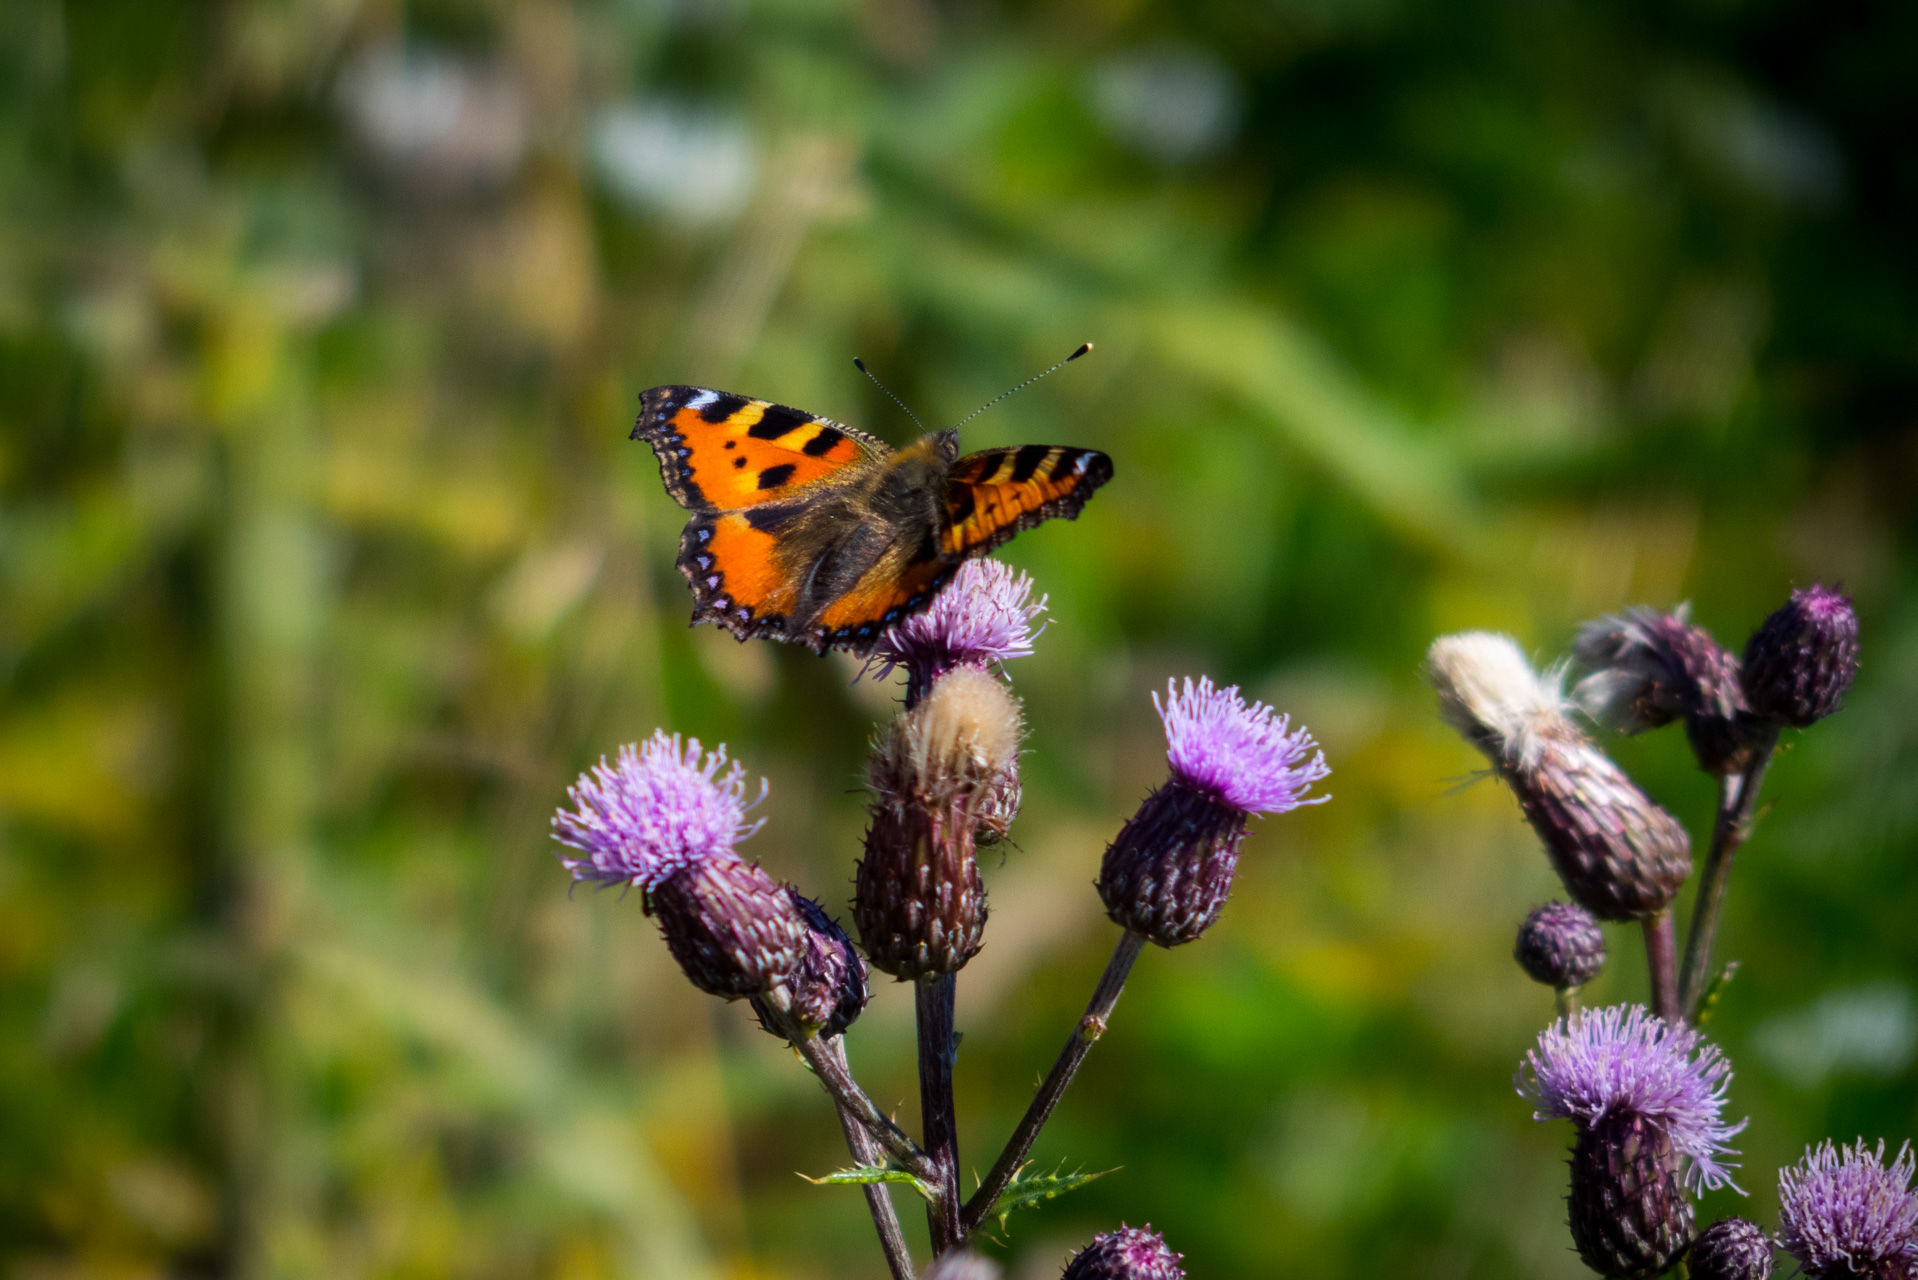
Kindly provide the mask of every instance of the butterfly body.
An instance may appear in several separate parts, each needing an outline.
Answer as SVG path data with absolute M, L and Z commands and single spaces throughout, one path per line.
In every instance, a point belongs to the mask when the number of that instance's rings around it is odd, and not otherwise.
M 1110 459 L 1095 451 L 1053 446 L 994 449 L 959 457 L 956 430 L 930 433 L 896 451 L 864 432 L 785 406 L 697 387 L 663 386 L 646 391 L 633 436 L 654 448 L 668 493 L 693 514 L 681 537 L 678 566 L 694 591 L 694 623 L 714 621 L 742 640 L 764 635 L 805 644 L 820 652 L 836 647 L 865 654 L 886 628 L 926 607 L 965 559 L 985 554 L 1020 530 L 1055 516 L 1071 519 L 1112 472 Z

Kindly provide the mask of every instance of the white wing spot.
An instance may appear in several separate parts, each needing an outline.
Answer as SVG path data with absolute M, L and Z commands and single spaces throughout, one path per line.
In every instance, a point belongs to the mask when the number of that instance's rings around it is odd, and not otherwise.
M 704 390 L 687 402 L 686 407 L 695 411 L 704 409 L 718 400 L 718 393 L 711 390 Z

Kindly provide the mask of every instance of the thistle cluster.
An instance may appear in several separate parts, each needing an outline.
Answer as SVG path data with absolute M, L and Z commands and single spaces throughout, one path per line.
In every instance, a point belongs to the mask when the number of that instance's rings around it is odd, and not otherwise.
M 1557 992 L 1560 1016 L 1541 1033 L 1514 1081 L 1539 1120 L 1568 1120 L 1575 1129 L 1567 1204 L 1572 1243 L 1587 1266 L 1604 1277 L 1656 1277 L 1683 1263 L 1692 1280 L 1769 1280 L 1775 1244 L 1794 1256 L 1806 1277 L 1918 1280 L 1918 1197 L 1908 1187 L 1915 1168 L 1908 1147 L 1887 1167 L 1882 1147 L 1821 1145 L 1780 1176 L 1780 1231 L 1776 1239 L 1745 1218 L 1727 1217 L 1695 1232 L 1694 1194 L 1734 1184 L 1729 1142 L 1746 1124 L 1724 1119 L 1732 1075 L 1729 1061 L 1698 1029 L 1711 1013 L 1711 993 L 1736 967 L 1712 977 L 1712 949 L 1735 854 L 1751 832 L 1758 791 L 1783 728 L 1806 728 L 1838 708 L 1858 668 L 1858 625 L 1847 598 L 1819 585 L 1795 593 L 1754 632 L 1740 657 L 1721 646 L 1680 607 L 1670 612 L 1636 609 L 1585 624 L 1570 659 L 1584 674 L 1568 697 L 1562 690 L 1565 665 L 1538 672 L 1509 637 L 1474 632 L 1442 637 L 1431 645 L 1427 665 L 1443 717 L 1489 760 L 1494 774 L 1509 785 L 1572 901 L 1535 909 L 1520 926 L 1513 954 L 1526 974 Z M 1598 725 L 1633 735 L 1680 723 L 1700 769 L 1718 780 L 1719 807 L 1680 967 L 1670 906 L 1692 872 L 1689 837 L 1677 820 L 1628 778 L 1571 716 L 1576 709 Z M 1574 994 L 1602 970 L 1606 952 L 1601 921 L 1638 923 L 1645 935 L 1652 1004 L 1577 1010 Z
M 634 888 L 687 979 L 711 995 L 749 1001 L 763 1028 L 790 1041 L 834 1098 L 855 1164 L 830 1180 L 861 1184 L 895 1280 L 911 1280 L 914 1268 L 888 1188 L 903 1177 L 925 1198 L 934 1263 L 925 1278 L 989 1280 L 997 1270 L 965 1248 L 982 1222 L 1054 1197 L 1089 1177 L 1028 1172 L 1030 1147 L 1113 1012 L 1130 969 L 1147 941 L 1168 947 L 1195 942 L 1218 920 L 1227 902 L 1250 820 L 1326 800 L 1308 793 L 1330 772 L 1311 735 L 1269 708 L 1207 678 L 1174 682 L 1154 701 L 1166 731 L 1168 772 L 1106 850 L 1096 891 L 1122 931 L 1105 974 L 1028 1111 L 972 1197 L 961 1201 L 953 1081 L 958 1039 L 953 1022 L 956 979 L 982 947 L 989 913 L 978 848 L 1008 839 L 1020 800 L 1019 757 L 1025 714 L 1002 674 L 1005 662 L 1032 653 L 1036 615 L 1031 580 L 991 561 L 971 561 L 926 611 L 890 630 L 873 650 L 882 672 L 905 669 L 905 706 L 874 738 L 868 769 L 869 819 L 850 904 L 857 945 L 823 905 L 739 854 L 737 845 L 758 830 L 745 773 L 725 752 L 660 732 L 581 775 L 553 822 L 563 864 L 577 881 Z M 915 1142 L 858 1088 L 840 1042 L 868 1001 L 868 967 L 914 987 L 918 1019 L 922 1135 Z M 1125 1228 L 1096 1238 L 1065 1267 L 1069 1280 L 1180 1280 L 1179 1257 L 1152 1231 Z

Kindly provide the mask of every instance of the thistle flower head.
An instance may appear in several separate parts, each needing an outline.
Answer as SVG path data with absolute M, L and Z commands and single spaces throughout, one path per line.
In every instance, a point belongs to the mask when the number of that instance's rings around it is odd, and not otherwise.
M 1788 603 L 1773 613 L 1750 638 L 1744 654 L 1743 689 L 1753 711 L 1801 729 L 1836 711 L 1856 675 L 1859 650 L 1857 617 L 1847 596 L 1819 585 L 1794 592 Z
M 1695 755 L 1702 769 L 1719 776 L 1748 767 L 1760 723 L 1750 714 L 1741 685 L 1740 661 L 1703 629 L 1691 623 L 1687 604 L 1668 613 L 1642 607 L 1592 621 L 1581 627 L 1574 649 L 1574 659 L 1589 672 L 1575 687 L 1574 698 L 1595 722 L 1636 735 L 1682 717 Z
M 1161 1236 L 1151 1230 L 1149 1225 L 1139 1230 L 1121 1225 L 1119 1230 L 1094 1237 L 1092 1243 L 1073 1258 L 1062 1274 L 1061 1280 L 1184 1280 L 1185 1274 L 1178 1264 L 1183 1256 L 1170 1250 Z
M 1872 1150 L 1863 1141 L 1837 1149 L 1829 1140 L 1808 1152 L 1799 1165 L 1779 1171 L 1781 1243 L 1815 1280 L 1831 1277 L 1863 1277 L 1869 1280 L 1904 1280 L 1918 1273 L 1918 1195 L 1910 1187 L 1915 1159 L 1908 1143 L 1888 1167 L 1884 1161 L 1885 1143 Z
M 724 745 L 706 754 L 696 738 L 686 742 L 661 730 L 644 743 L 622 746 L 613 765 L 603 760 L 568 789 L 575 808 L 560 810 L 553 819 L 556 839 L 586 856 L 560 859 L 577 881 L 630 884 L 649 891 L 680 868 L 729 853 L 735 843 L 756 832 L 760 823 L 747 824 L 744 817 L 757 800 L 747 803 L 744 767 L 728 760 Z
M 1667 908 L 1691 872 L 1690 845 L 1686 829 L 1642 791 L 1568 718 L 1557 668 L 1540 676 L 1510 637 L 1482 631 L 1441 636 L 1428 649 L 1427 672 L 1438 696 L 1442 716 L 1482 753 L 1510 786 L 1572 897 L 1602 920 L 1640 919 Z
M 1046 596 L 1032 601 L 1033 581 L 1000 561 L 981 558 L 962 563 L 950 584 L 922 611 L 885 631 L 872 650 L 871 661 L 882 664 L 878 676 L 883 679 L 896 666 L 906 666 L 911 684 L 909 702 L 925 691 L 938 676 L 961 665 L 983 665 L 1031 655 L 1033 651 L 1033 621 L 1046 607 Z
M 1306 804 L 1323 803 L 1329 796 L 1304 797 L 1310 786 L 1328 776 L 1330 771 L 1312 735 L 1303 728 L 1291 730 L 1289 716 L 1276 714 L 1268 705 L 1243 700 L 1236 686 L 1218 689 L 1203 676 L 1196 685 L 1187 677 L 1182 690 L 1169 681 L 1165 702 L 1152 695 L 1166 730 L 1169 763 L 1177 782 L 1244 813 L 1281 813 Z
M 1735 1185 L 1722 1156 L 1735 1153 L 1726 1144 L 1745 1124 L 1728 1125 L 1721 1119 L 1732 1069 L 1718 1047 L 1701 1043 L 1701 1037 L 1690 1028 L 1652 1016 L 1643 1006 L 1579 1010 L 1545 1028 L 1515 1082 L 1520 1094 L 1535 1104 L 1535 1120 L 1571 1119 L 1584 1131 L 1617 1114 L 1630 1113 L 1648 1120 L 1668 1138 L 1677 1154 L 1691 1160 L 1686 1179 L 1693 1188 Z

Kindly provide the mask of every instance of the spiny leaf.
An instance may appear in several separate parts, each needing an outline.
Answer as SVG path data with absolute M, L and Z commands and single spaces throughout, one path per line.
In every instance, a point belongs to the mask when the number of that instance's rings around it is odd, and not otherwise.
M 905 1169 L 892 1165 L 881 1166 L 875 1165 L 844 1169 L 816 1178 L 800 1174 L 803 1179 L 815 1185 L 846 1185 L 901 1184 L 909 1186 L 926 1201 L 934 1202 L 937 1195 L 931 1186 Z
M 1018 1170 L 993 1205 L 988 1216 L 997 1218 L 1003 1231 L 1008 1216 L 1015 1210 L 1035 1206 L 1086 1184 L 1115 1170 L 1088 1173 L 1081 1171 L 1063 1172 L 1063 1164 L 1051 1173 L 1029 1174 L 1030 1162 Z

